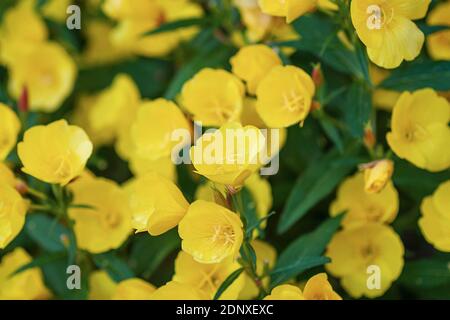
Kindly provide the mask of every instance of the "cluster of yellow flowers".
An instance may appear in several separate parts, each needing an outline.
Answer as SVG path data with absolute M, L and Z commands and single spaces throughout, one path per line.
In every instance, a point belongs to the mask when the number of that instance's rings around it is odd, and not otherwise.
M 316 108 L 315 103 L 321 84 L 303 69 L 282 59 L 289 51 L 268 45 L 270 41 L 298 39 L 290 23 L 299 17 L 318 9 L 334 15 L 339 8 L 334 0 L 235 0 L 235 4 L 246 27 L 246 34 L 231 34 L 232 42 L 240 49 L 229 59 L 230 71 L 218 68 L 202 68 L 183 83 L 175 101 L 164 98 L 150 100 L 143 96 L 133 78 L 125 73 L 117 74 L 109 86 L 97 93 L 77 95 L 76 108 L 69 123 L 64 119 L 30 127 L 17 115 L 12 106 L 0 102 L 0 249 L 6 249 L 25 226 L 27 212 L 33 215 L 36 192 L 9 167 L 5 160 L 16 149 L 22 172 L 59 192 L 68 194 L 69 201 L 61 195 L 58 216 L 74 232 L 77 250 L 95 255 L 120 248 L 135 232 L 159 236 L 177 227 L 182 246 L 176 257 L 171 281 L 159 287 L 137 277 L 115 282 L 105 270 L 92 271 L 89 276 L 89 299 L 214 299 L 219 291 L 221 299 L 311 300 L 342 300 L 329 283 L 327 273 L 318 273 L 300 285 L 296 279 L 271 288 L 270 273 L 277 261 L 277 249 L 261 239 L 273 202 L 271 184 L 259 172 L 284 147 L 288 127 L 301 126 Z M 391 226 L 400 210 L 400 196 L 391 178 L 395 177 L 393 160 L 382 151 L 368 163 L 360 164 L 360 171 L 342 181 L 328 211 L 334 218 L 345 212 L 340 229 L 332 238 L 324 254 L 331 259 L 324 269 L 338 279 L 349 296 L 374 298 L 383 295 L 399 277 L 403 269 L 405 249 L 401 239 Z M 8 71 L 8 93 L 17 101 L 24 100 L 27 112 L 54 112 L 73 91 L 77 74 L 75 61 L 62 45 L 51 40 L 44 19 L 35 11 L 35 0 L 21 0 L 4 14 L 0 28 L 0 62 Z M 99 21 L 88 22 L 86 53 L 76 61 L 88 64 L 132 56 L 159 57 L 167 55 L 182 42 L 190 39 L 200 30 L 195 25 L 158 33 L 159 26 L 183 19 L 202 18 L 203 10 L 199 4 L 186 0 L 104 0 L 99 7 L 115 26 Z M 374 104 L 392 112 L 390 128 L 386 136 L 387 145 L 396 156 L 423 170 L 441 172 L 450 168 L 450 102 L 431 87 L 412 91 L 397 92 L 376 88 L 373 95 Z M 370 71 L 375 86 L 381 83 L 391 69 L 418 56 L 426 39 L 423 33 L 412 21 L 426 17 L 430 0 L 353 0 L 350 5 L 351 21 L 373 64 Z M 0 299 L 47 299 L 53 295 L 45 286 L 42 271 L 36 267 L 13 273 L 33 260 L 23 247 L 17 247 L 2 256 L 0 264 Z M 433 193 L 422 200 L 418 225 L 425 239 L 438 250 L 450 253 L 450 180 L 442 183 Z M 95 175 L 87 169 L 87 163 L 100 147 L 112 145 L 121 159 L 127 162 L 134 177 L 123 183 Z M 192 200 L 183 193 L 177 184 L 177 173 L 173 158 L 187 145 L 192 163 L 191 173 L 200 183 Z M 428 37 L 428 50 L 433 58 L 450 60 L 450 31 L 443 30 Z M 254 200 L 258 226 L 249 231 L 243 208 L 232 202 L 245 188 Z M 437 6 L 427 19 L 430 25 L 450 25 L 450 2 Z M 257 137 L 256 141 L 248 139 L 238 148 L 227 148 L 229 141 L 222 141 L 229 131 L 243 133 L 245 137 Z M 381 285 L 374 289 L 367 286 L 367 275 L 370 266 L 377 266 L 381 273 Z M 367 23 L 367 7 L 374 5 L 381 10 L 380 25 L 370 28 Z M 51 0 L 42 12 L 49 17 L 59 19 L 68 2 L 60 6 Z M 194 122 L 217 129 L 205 132 L 193 142 Z M 245 257 L 247 245 L 254 251 L 254 267 Z M 238 274 L 233 282 L 220 293 L 221 286 L 232 274 Z M 213 148 L 219 150 L 213 163 L 204 160 Z M 189 133 L 181 142 L 172 138 L 178 130 Z M 366 143 L 370 153 L 375 149 Z M 228 159 L 243 160 L 229 163 Z

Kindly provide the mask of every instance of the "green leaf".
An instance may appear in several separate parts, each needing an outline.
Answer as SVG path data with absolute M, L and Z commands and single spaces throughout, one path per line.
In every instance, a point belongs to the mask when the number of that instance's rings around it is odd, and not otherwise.
M 211 23 L 211 19 L 208 17 L 204 17 L 202 18 L 193 18 L 183 19 L 165 23 L 163 24 L 159 27 L 143 34 L 143 36 L 147 36 L 175 30 L 182 28 L 191 27 L 193 26 L 204 27 Z
M 260 223 L 259 222 L 259 218 L 256 209 L 256 204 L 251 193 L 247 188 L 244 188 L 239 192 L 238 197 L 240 196 L 242 201 L 242 210 L 241 214 L 242 214 L 245 221 L 245 225 L 246 229 L 245 232 L 246 236 L 250 236 L 253 230 L 249 229 L 256 225 L 256 228 L 258 228 Z
M 68 229 L 64 226 L 59 223 L 56 218 L 50 217 L 44 214 L 34 214 L 28 216 L 25 228 L 28 234 L 32 239 L 38 243 L 40 247 L 49 252 L 59 252 L 67 250 L 62 239 L 70 240 L 70 233 Z
M 93 255 L 93 259 L 98 268 L 102 269 L 108 272 L 110 276 L 114 281 L 119 282 L 134 277 L 134 273 L 129 267 L 126 262 L 117 256 L 113 250 L 109 252 L 95 255 Z
M 218 289 L 215 294 L 213 300 L 218 300 L 223 293 L 241 274 L 244 270 L 244 268 L 239 268 L 230 274 L 224 281 Z
M 271 274 L 272 287 L 274 286 L 296 276 L 302 272 L 312 267 L 324 264 L 330 261 L 322 255 L 326 247 L 334 234 L 338 229 L 344 215 L 342 214 L 336 217 L 330 218 L 323 223 L 316 229 L 314 231 L 300 237 L 289 245 L 281 254 Z
M 326 155 L 310 165 L 303 174 L 299 177 L 290 194 L 286 205 L 279 222 L 277 230 L 280 234 L 286 231 L 291 227 L 321 200 L 333 191 L 340 181 L 350 173 L 356 166 L 360 162 L 359 158 L 345 154 L 341 156 L 337 150 L 333 150 Z
M 253 272 L 256 272 L 256 264 L 257 260 L 256 253 L 254 249 L 251 244 L 247 241 L 245 241 L 242 245 L 241 249 L 240 250 L 241 257 L 244 261 L 248 263 L 251 268 Z
M 22 266 L 14 271 L 10 276 L 16 275 L 27 270 L 38 267 L 39 268 L 58 260 L 66 256 L 65 253 L 58 252 L 56 253 L 46 254 L 35 258 L 30 262 Z
M 330 118 L 326 117 L 320 117 L 319 115 L 319 122 L 321 126 L 325 133 L 329 138 L 333 142 L 340 153 L 344 153 L 344 144 L 340 133 L 336 126 L 333 123 Z
M 421 31 L 427 36 L 440 31 L 449 30 L 450 28 L 449 26 L 441 25 L 436 25 L 430 26 L 423 22 L 418 22 L 417 24 Z
M 147 279 L 151 277 L 156 270 L 166 258 L 169 254 L 180 248 L 180 238 L 179 238 L 176 230 L 171 230 L 171 231 L 155 237 L 148 234 L 136 235 L 131 248 L 129 260 L 129 264 L 137 275 L 142 275 L 143 278 Z
M 404 91 L 408 90 L 411 91 L 424 88 L 431 88 L 440 91 L 450 90 L 450 61 L 443 61 L 421 60 L 410 63 L 406 63 L 400 67 L 392 71 L 389 77 L 380 84 L 380 87 L 397 91 Z
M 355 137 L 363 137 L 364 133 L 364 129 L 370 118 L 372 109 L 371 94 L 368 89 L 364 84 L 358 83 L 353 83 L 348 91 L 346 100 L 344 118 L 346 123 L 350 130 L 350 133 Z
M 447 258 L 430 258 L 408 262 L 406 263 L 401 276 L 398 281 L 403 285 L 418 290 L 426 288 L 432 288 L 446 285 L 450 288 L 450 256 Z

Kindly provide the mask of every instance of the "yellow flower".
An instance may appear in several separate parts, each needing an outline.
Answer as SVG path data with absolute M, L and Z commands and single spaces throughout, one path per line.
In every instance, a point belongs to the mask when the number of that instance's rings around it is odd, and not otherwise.
M 419 226 L 426 240 L 434 246 L 438 250 L 446 252 L 450 252 L 450 180 L 441 184 L 433 194 L 423 199 L 421 206 L 421 210 L 422 216 L 419 221 Z
M 303 290 L 303 295 L 306 300 L 342 300 L 342 298 L 334 291 L 332 287 L 328 281 L 327 273 L 319 273 L 308 280 Z
M 18 144 L 18 154 L 23 166 L 22 170 L 26 173 L 48 183 L 65 185 L 83 172 L 86 163 L 92 152 L 92 144 L 84 131 L 80 128 L 75 126 L 71 126 L 64 120 L 60 120 L 45 126 L 40 125 L 33 127 L 25 132 L 24 140 Z
M 234 261 L 230 258 L 225 259 L 219 263 L 213 264 L 203 264 L 196 261 L 188 254 L 182 251 L 180 251 L 175 261 L 175 273 L 172 280 L 180 283 L 189 285 L 201 291 L 208 296 L 212 300 L 217 290 L 227 278 L 230 274 L 240 268 L 240 264 Z M 244 284 L 244 276 L 242 273 L 221 295 L 220 299 L 231 300 L 236 300 Z
M 427 43 L 428 51 L 431 57 L 436 60 L 450 60 L 450 30 L 444 30 L 433 33 L 427 36 Z M 433 26 L 433 25 L 446 26 L 450 26 L 450 2 L 447 1 L 439 4 L 431 11 L 427 18 L 427 24 Z
M 330 205 L 330 215 L 335 216 L 345 211 L 347 211 L 342 223 L 345 228 L 372 222 L 389 223 L 393 221 L 397 215 L 399 207 L 399 196 L 391 181 L 380 193 L 368 194 L 365 190 L 364 173 L 358 173 L 353 176 L 345 180 L 340 186 L 337 192 L 337 199 Z
M 140 101 L 140 93 L 132 78 L 125 74 L 120 74 L 115 77 L 111 86 L 100 93 L 97 97 L 95 102 L 90 108 L 88 112 L 89 127 L 93 130 L 95 136 L 101 135 L 105 137 L 105 143 L 110 143 L 122 133 L 126 134 L 130 126 L 136 115 Z
M 75 222 L 74 229 L 78 247 L 93 253 L 99 253 L 118 248 L 128 237 L 132 230 L 131 225 L 130 209 L 128 203 L 128 198 L 126 192 L 119 187 L 115 182 L 102 178 L 89 178 L 85 179 L 79 179 L 70 185 L 70 189 L 73 193 L 74 199 L 74 203 L 89 206 L 88 208 L 70 208 L 68 213 L 70 218 Z
M 259 168 L 263 150 L 266 142 L 264 137 L 258 128 L 251 126 L 242 127 L 239 123 L 230 123 L 213 132 L 206 132 L 202 137 L 197 140 L 195 145 L 190 149 L 190 156 L 197 173 L 206 177 L 212 181 L 223 184 L 235 187 L 241 187 L 247 178 Z
M 136 118 L 131 127 L 131 140 L 134 145 L 137 156 L 150 160 L 156 160 L 162 157 L 167 157 L 172 154 L 174 147 L 180 142 L 172 139 L 172 135 L 178 130 L 191 130 L 191 126 L 181 111 L 173 102 L 161 98 L 156 100 L 142 103 L 138 110 Z
M 255 98 L 251 97 L 246 97 L 244 100 L 243 107 L 240 118 L 240 123 L 244 126 L 251 125 L 261 129 L 267 127 L 266 125 L 259 115 L 256 109 L 257 100 Z
M 117 286 L 114 294 L 112 297 L 113 300 L 149 300 L 156 289 L 153 285 L 141 279 L 137 278 L 132 278 L 119 282 Z
M 293 285 L 290 285 L 286 284 L 284 285 L 280 285 L 272 289 L 271 294 L 265 297 L 264 300 L 305 300 L 305 299 L 301 290 L 301 289 Z
M 377 65 L 386 68 L 395 68 L 399 66 L 403 60 L 412 61 L 419 55 L 424 42 L 424 35 L 416 25 L 411 21 L 424 18 L 431 0 L 397 0 L 393 1 L 383 0 L 353 0 L 351 3 L 351 16 L 353 24 L 360 39 L 366 45 L 368 54 L 371 61 Z
M 341 278 L 341 284 L 346 291 L 354 298 L 358 298 L 364 295 L 370 298 L 381 296 L 399 276 L 402 270 L 404 262 L 403 260 L 404 248 L 400 238 L 391 227 L 382 224 L 374 223 L 369 223 L 358 227 L 345 229 L 335 234 L 327 248 L 326 256 L 331 257 L 331 262 L 324 267 L 334 276 Z M 380 284 L 375 281 L 371 282 L 370 275 L 375 277 L 379 276 Z M 375 273 L 371 274 L 372 267 Z
M 256 90 L 260 82 L 274 66 L 281 65 L 282 61 L 273 49 L 265 45 L 259 44 L 251 45 L 241 48 L 236 55 L 232 57 L 230 61 L 232 68 L 232 72 L 241 79 L 246 82 L 248 92 L 253 95 L 256 93 Z
M 164 157 L 154 160 L 149 160 L 140 157 L 136 155 L 132 155 L 129 161 L 130 169 L 132 173 L 136 176 L 141 176 L 146 174 L 150 172 L 154 172 L 172 181 L 172 182 L 176 182 L 177 178 L 176 166 L 172 161 L 170 157 Z
M 9 186 L 14 188 L 16 185 L 16 179 L 14 174 L 8 166 L 4 163 L 0 162 L 0 184 L 5 184 Z
M 107 272 L 102 270 L 98 270 L 93 272 L 89 276 L 89 300 L 110 300 L 116 291 L 117 283 L 113 281 Z
M 369 163 L 360 166 L 364 171 L 364 176 L 365 184 L 364 188 L 367 193 L 378 193 L 383 190 L 386 185 L 390 180 L 392 176 L 394 169 L 394 164 L 391 160 L 385 159 L 380 160 Z
M 405 159 L 412 163 L 416 166 L 423 169 L 434 172 L 443 170 L 450 167 L 450 129 L 448 125 L 450 118 L 450 104 L 445 98 L 439 97 L 435 91 L 431 89 L 422 89 L 412 93 L 408 92 L 404 92 L 397 102 L 394 108 L 391 123 L 391 131 L 387 135 L 387 140 L 390 147 L 400 158 Z
M 253 240 L 251 244 L 256 254 L 256 270 L 258 275 L 262 275 L 265 270 L 270 270 L 274 267 L 276 260 L 277 254 L 275 249 L 269 244 L 260 240 Z M 246 300 L 253 299 L 259 295 L 259 290 L 254 281 L 248 274 L 245 274 L 245 284 L 239 296 L 239 299 Z M 269 277 L 265 277 L 263 280 L 263 284 L 266 288 L 268 286 L 270 281 Z
M 391 112 L 393 108 L 401 94 L 396 91 L 379 88 L 378 87 L 389 75 L 389 71 L 378 67 L 373 64 L 369 64 L 369 71 L 372 82 L 377 88 L 373 91 L 372 100 L 374 106 L 380 109 Z
M 48 32 L 45 23 L 34 9 L 35 8 L 36 0 L 19 0 L 17 5 L 7 11 L 3 17 L 0 29 L 0 60 L 6 64 L 10 63 L 27 52 L 34 46 L 46 40 L 48 36 Z
M 239 118 L 243 103 L 243 99 L 245 92 L 245 88 L 241 80 L 234 75 L 224 70 L 205 68 L 200 71 L 191 79 L 186 82 L 182 88 L 181 99 L 183 107 L 192 114 L 195 121 L 199 121 L 205 126 L 220 126 L 228 122 L 236 120 Z
M 0 249 L 4 249 L 19 233 L 23 228 L 25 221 L 25 215 L 28 207 L 27 203 L 16 190 L 5 182 L 0 182 Z
M 12 109 L 0 102 L 0 161 L 4 160 L 15 146 L 17 141 L 17 137 L 19 133 L 21 126 L 20 122 L 16 114 L 12 110 Z
M 136 232 L 147 232 L 154 236 L 159 235 L 171 229 L 177 225 L 186 213 L 189 205 L 181 192 L 175 184 L 169 180 L 153 172 L 150 172 L 137 178 L 128 184 L 126 188 L 129 195 L 132 218 L 132 225 Z
M 281 16 L 286 17 L 287 24 L 292 22 L 299 17 L 313 10 L 317 5 L 318 0 L 259 0 L 259 4 L 263 12 L 272 15 L 277 16 Z
M 191 204 L 184 218 L 180 221 L 178 230 L 179 234 L 182 239 L 182 250 L 193 256 L 195 260 L 201 263 L 218 263 L 229 257 L 236 258 L 243 240 L 242 222 L 237 214 L 215 203 L 199 200 Z
M 315 90 L 314 84 L 310 76 L 300 68 L 293 66 L 275 66 L 262 80 L 257 89 L 257 111 L 260 116 L 267 125 L 272 128 L 277 128 L 286 127 L 304 121 L 310 110 L 312 100 Z
M 10 77 L 8 85 L 8 89 L 13 97 L 18 99 L 25 88 L 28 90 L 29 98 L 30 110 L 35 111 L 52 112 L 58 108 L 71 92 L 75 81 L 77 71 L 76 66 L 73 60 L 59 44 L 51 42 L 36 44 L 32 48 L 9 64 Z
M 66 12 L 68 7 L 72 4 L 73 0 L 50 0 L 45 3 L 41 10 L 45 17 L 56 21 L 61 23 L 65 23 L 68 16 Z
M 16 270 L 32 261 L 32 257 L 22 248 L 18 247 L 11 252 L 3 256 L 0 265 L 0 300 L 34 300 L 47 299 L 50 297 L 50 293 L 44 284 L 43 277 L 41 270 L 37 267 L 26 270 L 13 276 L 11 276 Z
M 158 288 L 152 295 L 149 300 L 208 300 L 208 296 L 204 293 L 193 286 L 188 284 L 179 283 L 175 281 L 170 281 L 163 286 Z

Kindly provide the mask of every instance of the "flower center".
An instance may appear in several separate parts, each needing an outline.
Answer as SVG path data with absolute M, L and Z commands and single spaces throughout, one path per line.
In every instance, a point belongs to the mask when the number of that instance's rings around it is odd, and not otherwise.
M 62 180 L 70 178 L 71 174 L 72 174 L 72 170 L 70 162 L 64 157 L 61 158 L 55 162 L 55 175 Z
M 105 212 L 102 216 L 102 221 L 107 228 L 114 228 L 118 226 L 119 225 L 121 221 L 121 217 L 120 216 L 117 212 L 113 211 L 107 211 L 109 212 Z
M 368 243 L 362 247 L 361 252 L 360 252 L 363 258 L 364 259 L 369 262 L 373 260 L 376 256 L 376 250 L 372 244 Z
M 382 214 L 383 214 L 381 209 L 373 205 L 370 205 L 366 208 L 367 218 L 370 221 L 377 221 L 381 218 Z
M 214 228 L 214 233 L 212 237 L 212 241 L 215 242 L 219 242 L 226 246 L 226 245 L 230 245 L 234 244 L 235 240 L 235 233 L 232 227 L 233 226 L 227 225 L 226 226 L 220 225 L 216 225 Z
M 413 142 L 419 140 L 423 140 L 426 136 L 426 130 L 422 127 L 416 124 L 415 125 L 411 125 L 405 130 L 404 137 L 407 142 Z

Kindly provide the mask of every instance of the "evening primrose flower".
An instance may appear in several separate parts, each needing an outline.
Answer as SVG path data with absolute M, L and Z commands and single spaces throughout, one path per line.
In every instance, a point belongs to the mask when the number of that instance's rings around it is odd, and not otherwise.
M 14 188 L 16 185 L 16 179 L 14 174 L 8 166 L 4 163 L 0 162 L 0 184 L 5 184 L 9 186 Z
M 424 35 L 416 25 L 411 21 L 424 18 L 431 0 L 401 0 L 397 1 L 375 0 L 353 0 L 351 3 L 351 18 L 359 38 L 366 45 L 368 54 L 371 61 L 377 65 L 389 69 L 398 67 L 403 60 L 412 61 L 419 55 L 425 39 Z
M 431 57 L 435 60 L 450 60 L 450 30 L 447 29 L 433 33 L 427 36 L 427 43 L 428 51 Z M 447 1 L 437 4 L 435 8 L 431 11 L 427 18 L 427 24 L 431 26 L 437 25 L 442 26 L 450 26 L 450 2 Z
M 28 269 L 15 275 L 12 275 L 16 270 L 32 261 L 32 257 L 21 247 L 17 247 L 12 251 L 4 255 L 1 260 L 0 267 L 0 300 L 40 300 L 50 298 L 50 292 L 45 286 L 43 279 L 43 275 L 40 269 L 36 267 Z
M 249 126 L 243 127 L 237 123 L 230 123 L 213 132 L 207 132 L 201 136 L 190 150 L 191 159 L 197 173 L 206 177 L 214 182 L 236 187 L 240 187 L 244 184 L 246 179 L 260 167 L 259 161 L 265 146 L 265 138 L 257 127 Z
M 146 174 L 150 172 L 154 172 L 172 181 L 172 182 L 176 182 L 177 178 L 176 166 L 171 159 L 171 157 L 164 157 L 154 160 L 149 160 L 140 157 L 134 154 L 133 153 L 129 161 L 129 166 L 132 173 L 136 176 L 141 176 Z
M 89 273 L 89 297 L 88 295 L 89 300 L 110 300 L 114 294 L 117 286 L 117 282 L 113 281 L 107 272 L 103 270 L 97 270 Z
M 149 300 L 156 289 L 153 285 L 141 279 L 137 278 L 133 278 L 125 280 L 118 283 L 115 289 L 115 292 L 112 297 L 113 300 Z
M 326 273 L 319 273 L 308 280 L 303 290 L 303 295 L 306 300 L 343 300 L 333 289 L 331 285 L 328 280 L 328 277 Z
M 421 206 L 421 213 L 422 215 L 419 221 L 419 226 L 426 240 L 434 246 L 438 250 L 445 252 L 450 252 L 450 180 L 440 184 L 433 194 L 423 199 Z
M 282 61 L 272 48 L 261 44 L 257 44 L 255 45 L 251 45 L 241 48 L 236 55 L 232 57 L 230 61 L 232 68 L 232 72 L 241 79 L 246 82 L 248 92 L 253 95 L 256 93 L 256 90 L 260 82 L 264 77 L 274 66 L 281 65 Z
M 290 23 L 299 17 L 313 10 L 317 6 L 318 0 L 259 0 L 259 4 L 263 12 L 272 15 L 277 16 L 281 16 L 286 17 L 286 22 Z
M 0 181 L 0 249 L 4 249 L 19 233 L 23 228 L 25 221 L 25 215 L 28 208 L 28 204 L 14 188 L 14 187 L 8 184 L 9 178 L 7 182 Z
M 31 128 L 26 131 L 24 135 L 24 140 L 18 144 L 18 154 L 23 166 L 22 171 L 38 179 L 48 183 L 65 185 L 83 172 L 86 163 L 92 152 L 92 144 L 85 132 L 79 127 L 69 125 L 65 120 L 60 120 L 45 126 L 40 125 Z
M 271 128 L 278 128 L 287 127 L 296 123 L 303 122 L 309 113 L 315 90 L 314 84 L 310 76 L 300 68 L 293 66 L 275 66 L 261 81 L 257 89 L 257 104 L 256 109 L 258 113 L 267 126 Z
M 357 227 L 348 228 L 336 233 L 329 244 L 325 255 L 331 258 L 331 263 L 324 265 L 328 272 L 341 279 L 341 284 L 346 291 L 354 298 L 359 298 L 363 295 L 370 298 L 378 297 L 384 294 L 391 285 L 399 276 L 402 270 L 404 262 L 403 260 L 404 248 L 400 238 L 391 227 L 377 223 L 368 223 Z M 379 267 L 380 275 L 380 289 L 367 286 L 368 273 L 367 272 L 369 266 L 375 266 Z
M 191 79 L 186 82 L 182 88 L 181 99 L 182 104 L 187 111 L 192 114 L 195 121 L 199 121 L 206 126 L 220 126 L 230 121 L 238 120 L 241 112 L 245 93 L 245 87 L 239 78 L 232 74 L 224 70 L 205 68 L 200 71 Z
M 256 273 L 259 275 L 263 274 L 265 271 L 272 270 L 275 264 L 277 256 L 276 250 L 269 243 L 254 239 L 251 243 L 256 255 Z M 259 290 L 254 281 L 248 274 L 244 274 L 245 282 L 244 286 L 239 296 L 239 299 L 244 300 L 248 300 L 253 299 L 258 296 Z M 270 281 L 270 277 L 265 277 L 262 281 L 264 286 L 267 287 Z
M 381 191 L 391 179 L 394 169 L 394 165 L 393 161 L 386 159 L 374 161 L 373 162 L 364 164 L 360 166 L 364 173 L 364 178 L 365 184 L 364 188 L 367 193 L 377 193 Z
M 450 104 L 444 97 L 439 97 L 435 91 L 431 89 L 423 89 L 413 92 L 404 92 L 397 102 L 394 108 L 391 123 L 391 131 L 387 135 L 387 142 L 396 155 L 403 159 L 407 160 L 419 168 L 434 172 L 444 170 L 450 167 L 450 128 L 448 124 L 450 120 Z
M 285 284 L 283 285 L 279 285 L 272 289 L 271 294 L 265 297 L 264 300 L 305 300 L 305 299 L 301 290 L 301 289 L 296 286 L 292 285 Z
M 205 293 L 212 300 L 218 289 L 231 273 L 240 268 L 240 264 L 230 258 L 225 259 L 219 263 L 213 264 L 205 264 L 195 261 L 192 256 L 182 251 L 180 251 L 175 261 L 175 273 L 172 279 L 177 282 L 190 285 Z M 244 274 L 242 274 L 221 294 L 220 299 L 231 300 L 237 299 L 239 294 L 243 287 L 244 283 Z
M 89 178 L 85 179 L 79 179 L 70 185 L 70 189 L 73 193 L 75 204 L 82 204 L 88 206 L 87 208 L 70 208 L 68 212 L 69 217 L 74 221 L 74 229 L 78 247 L 95 254 L 118 248 L 127 239 L 131 232 L 131 220 L 127 194 L 114 182 L 110 180 L 102 178 Z
M 142 103 L 139 108 L 136 117 L 131 126 L 131 140 L 134 145 L 137 156 L 150 160 L 155 160 L 160 158 L 170 156 L 175 151 L 174 147 L 180 143 L 172 139 L 172 135 L 178 130 L 182 130 L 191 131 L 191 126 L 182 112 L 173 102 L 161 98 L 151 101 Z
M 365 188 L 364 174 L 360 172 L 351 177 L 346 179 L 338 188 L 336 200 L 330 205 L 330 215 L 335 216 L 343 212 L 347 212 L 341 224 L 346 228 L 371 222 L 388 223 L 393 221 L 397 215 L 399 207 L 399 196 L 392 182 L 390 180 L 384 189 L 378 193 L 366 193 Z
M 45 42 L 35 46 L 9 64 L 10 77 L 8 87 L 11 94 L 17 100 L 22 93 L 24 88 L 28 89 L 29 97 L 30 110 L 35 111 L 52 112 L 58 108 L 71 92 L 75 81 L 77 71 L 76 66 L 73 60 L 65 50 L 59 44 L 51 42 Z
M 180 221 L 178 230 L 179 234 L 182 239 L 182 249 L 191 255 L 197 262 L 204 263 L 219 263 L 229 257 L 234 258 L 238 255 L 243 239 L 243 226 L 242 222 L 237 214 L 215 203 L 199 200 L 191 204 L 184 218 Z
M 154 236 L 159 235 L 171 229 L 177 225 L 187 212 L 189 204 L 184 197 L 182 193 L 175 184 L 171 181 L 154 172 L 150 172 L 131 181 L 126 187 L 129 196 L 131 215 L 132 213 L 132 225 L 136 232 L 147 232 Z
M 21 126 L 20 121 L 14 111 L 10 108 L 2 103 L 0 103 L 0 161 L 5 159 L 16 144 L 17 139 Z
M 203 292 L 195 287 L 191 285 L 174 281 L 170 281 L 156 290 L 149 299 L 152 300 L 208 300 L 208 295 Z

